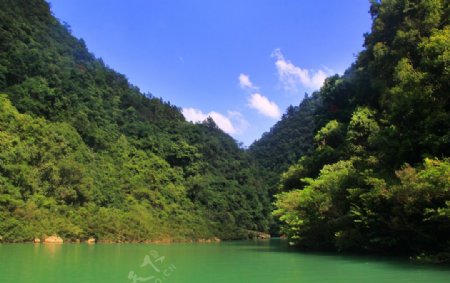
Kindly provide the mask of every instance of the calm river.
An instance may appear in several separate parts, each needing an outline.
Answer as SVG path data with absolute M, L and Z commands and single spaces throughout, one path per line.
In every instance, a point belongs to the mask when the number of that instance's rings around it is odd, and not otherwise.
M 218 244 L 175 244 L 165 245 L 143 244 L 98 244 L 94 245 L 80 244 L 0 244 L 0 282 L 5 283 L 15 282 L 52 283 L 90 283 L 139 282 L 156 283 L 160 282 L 173 283 L 224 283 L 239 282 L 250 283 L 303 282 L 307 283 L 322 282 L 368 283 L 373 282 L 379 283 L 386 282 L 400 283 L 423 282 L 450 282 L 450 267 L 414 264 L 404 260 L 364 256 L 353 256 L 299 252 L 288 249 L 284 241 L 276 240 L 258 241 L 225 242 Z

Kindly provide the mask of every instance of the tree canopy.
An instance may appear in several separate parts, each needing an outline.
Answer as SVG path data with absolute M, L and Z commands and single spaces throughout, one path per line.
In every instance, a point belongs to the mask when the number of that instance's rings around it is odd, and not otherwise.
M 163 239 L 184 240 L 217 236 L 224 239 L 245 238 L 249 231 L 281 231 L 295 244 L 304 248 L 375 252 L 396 252 L 431 256 L 444 261 L 450 259 L 450 99 L 450 51 L 449 2 L 442 0 L 372 0 L 370 11 L 373 21 L 372 30 L 365 35 L 364 49 L 344 74 L 328 77 L 320 90 L 304 98 L 298 106 L 290 106 L 279 122 L 246 150 L 240 148 L 234 139 L 220 130 L 211 118 L 196 124 L 187 122 L 177 107 L 130 84 L 125 76 L 114 71 L 88 51 L 83 40 L 72 36 L 68 25 L 60 23 L 51 13 L 48 3 L 42 0 L 1 0 L 0 5 L 0 241 L 19 242 L 55 233 L 72 240 L 94 237 L 102 241 L 146 241 Z
M 0 89 L 1 95 L 0 162 L 0 236 L 5 241 L 22 241 L 56 233 L 73 240 L 93 236 L 105 241 L 144 241 L 164 238 L 177 239 L 192 239 L 216 236 L 224 239 L 244 237 L 246 230 L 266 231 L 271 220 L 270 205 L 266 187 L 258 178 L 258 169 L 246 152 L 240 148 L 232 138 L 217 128 L 211 119 L 199 124 L 187 123 L 177 107 L 150 94 L 143 94 L 122 75 L 113 70 L 89 52 L 83 40 L 72 37 L 68 25 L 60 23 L 51 13 L 48 3 L 42 0 L 17 1 L 5 0 L 0 2 Z
M 449 1 L 433 0 L 388 0 L 383 1 L 372 1 L 371 12 L 373 23 L 371 32 L 365 35 L 364 49 L 358 56 L 355 63 L 341 76 L 337 75 L 327 79 L 323 87 L 316 93 L 319 103 L 314 113 L 316 128 L 312 152 L 303 156 L 282 175 L 277 188 L 281 191 L 276 197 L 274 215 L 282 222 L 282 231 L 301 247 L 361 251 L 395 251 L 416 254 L 436 255 L 440 258 L 449 258 L 450 236 L 450 182 L 449 151 L 450 147 L 449 52 L 450 48 Z

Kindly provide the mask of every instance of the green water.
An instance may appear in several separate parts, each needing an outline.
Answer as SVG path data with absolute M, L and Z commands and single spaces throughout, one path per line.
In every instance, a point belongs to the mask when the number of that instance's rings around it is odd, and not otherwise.
M 301 282 L 359 282 L 393 282 L 397 283 L 406 282 L 450 282 L 450 268 L 413 264 L 405 260 L 359 256 L 346 256 L 340 255 L 293 252 L 281 240 L 262 241 L 229 242 L 217 244 L 175 244 L 165 245 L 143 244 L 99 244 L 95 245 L 77 244 L 28 244 L 0 245 L 0 283 L 19 282 L 49 283 L 76 282 L 96 283 L 133 282 L 201 283 L 244 282 L 248 283 Z

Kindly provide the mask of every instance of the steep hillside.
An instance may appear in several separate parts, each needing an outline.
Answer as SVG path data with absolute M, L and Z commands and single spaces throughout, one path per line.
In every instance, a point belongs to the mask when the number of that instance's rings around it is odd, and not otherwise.
M 163 238 L 182 239 L 217 236 L 223 238 L 242 237 L 245 230 L 266 230 L 270 220 L 269 202 L 265 186 L 258 178 L 258 171 L 246 153 L 238 147 L 233 139 L 218 129 L 212 120 L 196 125 L 186 122 L 178 108 L 150 94 L 143 94 L 122 75 L 111 69 L 88 51 L 83 40 L 74 38 L 70 33 L 70 29 L 53 17 L 47 3 L 42 0 L 0 0 L 0 92 L 6 94 L 1 96 L 0 161 L 0 237 L 4 241 L 23 241 L 49 234 L 57 233 L 69 239 L 75 239 L 93 236 L 106 241 L 143 241 Z
M 438 0 L 387 0 L 383 1 L 372 1 L 371 12 L 373 19 L 372 31 L 365 36 L 365 48 L 345 74 L 328 78 L 317 95 L 321 102 L 315 113 L 315 121 L 320 129 L 314 133 L 314 149 L 286 171 L 281 178 L 280 192 L 276 197 L 276 215 L 283 224 L 283 231 L 298 245 L 308 248 L 407 253 L 438 255 L 437 260 L 448 260 L 450 243 L 450 129 L 450 67 L 450 49 L 449 2 Z
M 289 166 L 297 162 L 300 157 L 310 152 L 313 147 L 313 135 L 316 127 L 315 118 L 315 113 L 317 108 L 320 103 L 317 96 L 308 97 L 307 94 L 299 106 L 290 106 L 280 120 L 271 128 L 269 132 L 264 133 L 261 138 L 253 143 L 249 148 L 250 155 L 267 171 L 265 175 L 267 181 L 270 187 L 274 188 L 279 179 L 280 174 L 289 168 Z

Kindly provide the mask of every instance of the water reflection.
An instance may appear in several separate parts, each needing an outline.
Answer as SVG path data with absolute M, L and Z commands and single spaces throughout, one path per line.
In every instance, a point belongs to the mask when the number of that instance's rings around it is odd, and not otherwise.
M 398 283 L 425 282 L 429 283 L 450 282 L 450 269 L 446 267 L 414 264 L 405 259 L 359 255 L 346 255 L 342 254 L 305 252 L 291 248 L 285 240 L 272 239 L 266 240 L 224 242 L 217 244 L 176 244 L 166 245 L 144 244 L 98 244 L 94 245 L 78 244 L 34 244 L 0 245 L 0 282 L 71 283 L 87 282 L 98 283 L 128 282 L 130 271 L 135 271 L 139 276 L 158 276 L 165 279 L 167 283 L 222 283 L 235 282 L 258 283 L 286 283 L 321 282 L 370 283 L 387 282 Z M 151 251 L 157 251 L 159 255 L 164 256 L 164 264 L 173 264 L 176 268 L 176 272 L 172 272 L 165 277 L 163 265 L 156 265 L 158 270 L 148 269 L 149 265 L 141 267 L 146 255 L 151 255 Z M 146 274 L 137 273 L 143 270 L 151 272 Z
M 41 245 L 43 253 L 51 259 L 56 259 L 61 252 L 63 245 L 64 244 L 54 243 L 45 243 Z

